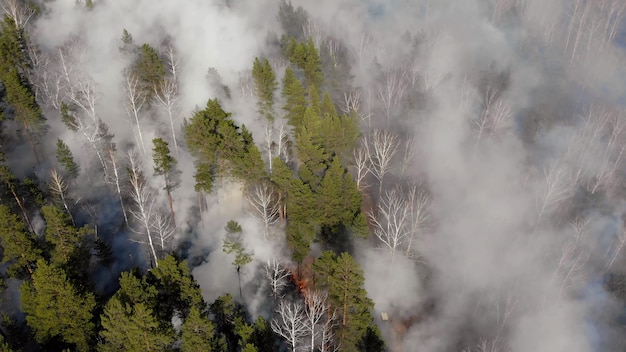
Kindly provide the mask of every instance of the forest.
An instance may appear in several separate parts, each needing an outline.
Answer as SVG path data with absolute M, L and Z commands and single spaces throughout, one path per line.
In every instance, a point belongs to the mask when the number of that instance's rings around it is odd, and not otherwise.
M 626 350 L 626 301 L 626 2 L 617 0 L 197 0 L 0 0 L 0 351 L 455 352 L 589 352 Z

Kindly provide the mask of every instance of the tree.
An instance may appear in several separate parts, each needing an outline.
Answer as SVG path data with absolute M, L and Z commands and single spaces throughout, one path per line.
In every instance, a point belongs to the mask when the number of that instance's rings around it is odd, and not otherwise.
M 131 215 L 140 223 L 140 229 L 133 229 L 134 232 L 140 235 L 145 236 L 145 240 L 140 242 L 148 244 L 152 257 L 152 264 L 158 267 L 158 258 L 152 236 L 152 231 L 154 224 L 154 199 L 150 190 L 146 187 L 145 182 L 139 161 L 135 155 L 131 153 L 129 155 L 130 166 L 128 169 L 130 185 L 131 185 L 131 198 L 135 204 L 135 209 L 130 211 Z
M 268 281 L 270 290 L 270 295 L 276 299 L 283 296 L 283 291 L 288 283 L 288 279 L 291 275 L 289 271 L 283 267 L 283 265 L 275 258 L 274 258 L 266 263 L 265 268 L 266 277 Z
M 226 234 L 223 243 L 223 251 L 227 254 L 234 254 L 235 257 L 232 263 L 236 270 L 238 276 L 240 296 L 242 297 L 241 276 L 241 272 L 243 267 L 251 262 L 253 253 L 245 251 L 241 237 L 242 233 L 242 227 L 235 221 L 229 220 L 226 227 L 225 226 Z
M 28 233 L 22 220 L 16 215 L 5 205 L 0 205 L 0 238 L 2 245 L 3 252 L 2 263 L 11 263 L 8 271 L 10 276 L 14 277 L 21 278 L 25 272 L 32 276 L 35 269 L 35 262 L 42 257 L 42 251 L 38 246 L 35 239 Z
M 400 189 L 393 189 L 384 193 L 379 201 L 375 211 L 370 212 L 369 217 L 374 227 L 374 233 L 377 237 L 391 253 L 392 264 L 395 258 L 395 254 L 402 251 L 406 243 L 410 240 L 412 233 L 410 225 L 411 219 L 410 204 L 403 198 Z
M 307 333 L 307 326 L 305 320 L 305 311 L 304 306 L 298 302 L 297 303 L 281 300 L 276 311 L 276 315 L 271 322 L 272 330 L 286 340 L 292 352 L 294 352 L 301 347 L 303 340 Z
M 292 69 L 288 67 L 285 71 L 285 74 L 282 81 L 282 95 L 284 102 L 283 109 L 286 113 L 285 117 L 290 125 L 294 127 L 297 132 L 301 125 L 302 119 L 307 106 L 306 93 L 305 89 L 300 81 L 296 76 Z
M 36 13 L 35 4 L 29 1 L 11 0 L 5 0 L 0 2 L 0 6 L 4 12 L 6 16 L 12 20 L 15 24 L 18 29 L 23 29 L 29 21 Z
M 310 339 L 310 351 L 315 352 L 316 344 L 316 340 L 319 340 L 321 334 L 323 329 L 318 329 L 323 324 L 327 309 L 327 293 L 320 290 L 314 290 L 307 293 L 305 297 L 305 319 L 306 325 Z M 330 320 L 330 317 L 326 318 Z
M 129 226 L 128 215 L 124 203 L 123 189 L 125 184 L 126 180 L 123 175 L 120 171 L 120 167 L 118 159 L 118 154 L 113 146 L 107 149 L 107 161 L 110 165 L 111 172 L 108 174 L 109 176 L 106 180 L 107 183 L 112 184 L 115 188 L 126 226 Z
M 157 289 L 158 295 L 156 301 L 156 310 L 157 316 L 162 321 L 171 321 L 173 315 L 177 314 L 185 320 L 192 308 L 203 309 L 205 305 L 200 288 L 192 276 L 189 269 L 187 261 L 180 261 L 171 255 L 167 255 L 164 259 L 159 260 L 159 265 L 151 271 L 147 281 L 153 282 L 153 286 Z
M 277 223 L 279 219 L 279 213 L 280 205 L 275 196 L 275 192 L 272 188 L 270 182 L 266 181 L 262 181 L 261 183 L 254 186 L 251 192 L 247 192 L 247 198 L 249 203 L 252 208 L 251 213 L 261 221 L 263 225 L 263 233 L 266 240 L 270 239 L 271 233 L 271 227 Z
M 68 203 L 68 187 L 66 183 L 56 170 L 55 168 L 51 170 L 50 180 L 48 184 L 50 192 L 55 196 L 56 196 L 68 215 L 73 225 L 75 224 L 73 217 L 72 217 Z
M 104 352 L 124 350 L 134 352 L 149 351 L 167 351 L 170 345 L 174 340 L 173 332 L 171 329 L 163 330 L 160 326 L 158 321 L 151 310 L 143 303 L 138 303 L 133 305 L 121 302 L 117 297 L 112 297 L 105 307 L 104 312 L 101 316 L 101 323 L 103 330 L 99 333 L 103 340 L 97 349 Z
M 375 130 L 369 139 L 368 137 L 364 143 L 367 150 L 371 167 L 370 171 L 379 182 L 379 194 L 382 194 L 383 183 L 385 175 L 391 170 L 391 163 L 398 149 L 399 144 L 395 135 L 389 131 Z
M 137 128 L 136 141 L 141 151 L 145 153 L 145 147 L 141 125 L 141 122 L 143 107 L 148 98 L 144 90 L 141 89 L 140 82 L 140 78 L 136 75 L 131 73 L 126 77 L 124 89 L 126 99 L 125 104 L 128 117 Z
M 79 167 L 74 160 L 73 154 L 67 145 L 61 139 L 57 139 L 57 144 L 56 157 L 58 162 L 62 165 L 66 172 L 68 177 L 72 180 L 76 179 L 80 171 Z
M 22 310 L 27 314 L 26 319 L 29 326 L 34 330 L 36 340 L 40 343 L 44 343 L 56 337 L 67 343 L 74 344 L 77 351 L 88 351 L 94 327 L 92 320 L 92 312 L 95 307 L 95 299 L 91 293 L 80 294 L 76 288 L 69 282 L 63 270 L 47 263 L 41 259 L 37 262 L 37 269 L 32 277 L 32 281 L 23 283 L 20 289 L 22 306 Z
M 363 272 L 358 264 L 349 254 L 344 252 L 337 256 L 332 252 L 326 251 L 313 263 L 313 269 L 316 274 L 316 285 L 321 288 L 327 289 L 331 303 L 337 309 L 340 321 L 338 329 L 338 336 L 342 351 L 357 351 L 356 345 L 363 337 L 373 320 L 370 311 L 373 307 L 373 303 L 367 296 L 367 291 L 363 288 L 364 282 Z
M 45 240 L 54 246 L 51 251 L 51 263 L 55 265 L 63 265 L 68 263 L 72 260 L 82 257 L 81 252 L 85 250 L 84 245 L 85 237 L 93 232 L 86 225 L 81 228 L 75 228 L 72 223 L 68 214 L 62 211 L 52 204 L 41 208 L 42 213 L 46 223 L 46 228 L 44 236 Z M 85 263 L 81 263 L 84 265 L 74 269 L 85 269 Z
M 267 59 L 260 60 L 257 56 L 254 61 L 253 66 L 252 75 L 254 79 L 255 94 L 257 98 L 257 105 L 259 109 L 259 113 L 267 118 L 271 123 L 274 119 L 274 112 L 273 108 L 274 98 L 274 94 L 278 87 L 274 72 Z
M 145 97 L 147 102 L 150 103 L 153 99 L 155 93 L 158 93 L 158 89 L 154 87 L 159 87 L 165 79 L 165 67 L 163 61 L 159 56 L 158 52 L 154 48 L 145 42 L 139 49 L 139 57 L 132 69 L 138 80 L 141 92 Z
M 167 193 L 170 211 L 174 227 L 176 227 L 175 214 L 173 206 L 172 196 L 171 194 L 172 190 L 179 186 L 179 182 L 177 178 L 180 172 L 176 167 L 177 162 L 176 159 L 171 156 L 169 147 L 167 142 L 161 138 L 153 138 L 153 149 L 154 171 L 156 176 L 163 175 L 165 180 L 165 189 Z
M 162 81 L 160 85 L 154 89 L 155 93 L 154 98 L 166 112 L 168 117 L 172 139 L 174 146 L 174 151 L 177 156 L 179 154 L 176 129 L 175 124 L 176 116 L 179 112 L 178 97 L 178 88 L 175 79 L 172 80 L 168 79 L 163 81 Z M 175 73 L 175 64 L 173 68 Z
M 210 352 L 213 350 L 214 340 L 214 327 L 211 321 L 202 315 L 201 312 L 197 308 L 193 307 L 184 322 L 181 328 L 181 351 L 186 352 Z

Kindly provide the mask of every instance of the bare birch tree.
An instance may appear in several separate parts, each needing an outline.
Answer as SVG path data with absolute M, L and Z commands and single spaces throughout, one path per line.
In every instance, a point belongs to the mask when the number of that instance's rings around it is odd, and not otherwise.
M 408 240 L 406 251 L 406 255 L 410 257 L 415 255 L 414 254 L 413 244 L 416 238 L 426 227 L 430 219 L 429 207 L 431 199 L 430 195 L 421 184 L 416 186 L 412 186 L 409 190 L 406 203 L 409 215 L 410 233 Z
M 179 151 L 176 133 L 176 118 L 179 113 L 178 100 L 178 91 L 177 84 L 175 80 L 166 79 L 161 82 L 158 87 L 154 87 L 154 98 L 158 104 L 167 115 L 173 144 L 174 144 L 174 149 L 176 156 L 179 156 Z
M 390 71 L 385 74 L 383 82 L 379 84 L 377 91 L 378 97 L 381 103 L 382 108 L 388 124 L 390 124 L 390 120 L 396 112 L 404 96 L 406 88 L 406 85 L 400 74 L 394 71 Z
M 265 268 L 265 272 L 268 282 L 270 290 L 270 295 L 276 299 L 284 297 L 283 291 L 288 286 L 288 280 L 291 275 L 288 270 L 284 268 L 284 267 L 277 258 L 273 258 L 266 263 Z
M 369 187 L 364 181 L 368 174 L 370 173 L 371 169 L 369 154 L 366 147 L 360 147 L 354 150 L 354 176 L 356 184 L 359 190 L 363 191 Z
M 262 182 L 259 184 L 255 185 L 251 191 L 247 193 L 246 197 L 251 207 L 251 213 L 261 221 L 263 225 L 263 233 L 266 240 L 270 239 L 272 233 L 271 229 L 279 220 L 280 204 L 272 187 L 270 182 Z
M 383 184 L 385 175 L 391 170 L 392 161 L 397 152 L 399 145 L 396 135 L 388 131 L 379 130 L 375 130 L 367 139 L 363 145 L 368 147 L 367 151 L 369 156 L 369 163 L 371 167 L 370 171 L 374 177 L 379 181 L 379 194 L 382 193 Z
M 542 188 L 540 192 L 536 197 L 537 215 L 535 226 L 535 230 L 536 230 L 541 221 L 548 211 L 550 210 L 573 195 L 574 183 L 573 185 L 565 166 L 555 163 L 544 169 L 544 176 Z
M 608 261 L 606 265 L 605 271 L 608 272 L 611 270 L 614 263 L 619 258 L 626 243 L 626 224 L 623 219 L 620 229 L 616 231 L 615 238 L 609 252 Z
M 129 153 L 128 157 L 130 162 L 129 173 L 129 179 L 131 187 L 131 198 L 134 204 L 134 209 L 129 210 L 131 214 L 139 224 L 137 227 L 133 228 L 134 232 L 143 237 L 144 239 L 137 241 L 148 245 L 155 267 L 158 267 L 158 258 L 152 235 L 154 224 L 154 199 L 152 193 L 146 185 L 140 163 L 137 157 L 134 153 Z
M 167 248 L 173 237 L 176 233 L 176 228 L 173 223 L 171 216 L 166 215 L 160 211 L 154 211 L 153 215 L 152 228 L 153 232 L 160 247 L 160 252 L 163 256 L 167 252 Z
M 50 180 L 48 184 L 51 193 L 58 198 L 69 217 L 70 217 L 72 224 L 75 224 L 74 219 L 71 213 L 70 208 L 68 204 L 68 186 L 61 175 L 58 173 L 56 169 L 51 169 L 50 174 Z
M 107 155 L 107 161 L 110 165 L 110 172 L 106 182 L 114 186 L 116 191 L 126 226 L 129 226 L 128 215 L 124 204 L 123 189 L 124 180 L 122 175 L 120 172 L 120 167 L 116 150 L 113 148 L 108 148 Z
M 306 336 L 308 329 L 305 319 L 305 309 L 301 302 L 292 302 L 283 300 L 280 301 L 276 310 L 276 314 L 270 324 L 273 331 L 280 336 L 285 339 L 291 351 L 294 352 L 301 348 L 303 340 Z
M 140 86 L 138 77 L 134 74 L 131 73 L 126 75 L 124 89 L 126 99 L 125 100 L 125 105 L 128 117 L 135 126 L 136 130 L 135 138 L 140 150 L 144 155 L 146 151 L 141 126 L 142 110 L 147 98 Z
M 400 190 L 395 188 L 385 192 L 381 197 L 376 208 L 376 212 L 370 212 L 368 215 L 374 227 L 373 231 L 375 235 L 389 251 L 391 255 L 393 264 L 396 253 L 401 252 L 404 246 L 412 235 L 410 226 L 411 216 L 409 212 L 410 208 L 407 203 L 403 198 Z
M 513 115 L 511 110 L 507 103 L 500 97 L 501 93 L 492 87 L 488 87 L 485 94 L 482 105 L 482 112 L 477 119 L 473 120 L 473 127 L 477 134 L 474 146 L 475 150 L 483 137 L 493 137 L 500 134 L 512 126 L 513 120 Z
M 3 0 L 0 2 L 0 6 L 5 14 L 14 21 L 18 29 L 24 28 L 29 21 L 36 13 L 35 9 L 29 2 L 22 0 Z
M 315 340 L 320 340 L 322 329 L 320 325 L 323 324 L 326 311 L 328 294 L 324 291 L 319 290 L 315 290 L 307 293 L 305 297 L 305 319 L 308 330 L 308 334 L 310 339 L 310 351 L 315 352 L 316 347 L 318 344 Z

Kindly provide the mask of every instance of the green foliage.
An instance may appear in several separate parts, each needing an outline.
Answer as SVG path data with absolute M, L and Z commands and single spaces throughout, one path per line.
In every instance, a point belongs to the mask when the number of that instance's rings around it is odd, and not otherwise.
M 107 304 L 101 317 L 102 331 L 99 333 L 103 341 L 98 347 L 98 351 L 130 351 L 134 352 L 153 351 L 167 351 L 169 347 L 174 341 L 174 333 L 172 329 L 163 329 L 154 315 L 151 309 L 141 302 L 133 305 L 121 302 L 117 297 L 113 297 Z
M 112 249 L 110 245 L 101 237 L 96 237 L 95 242 L 94 248 L 96 251 L 96 255 L 97 256 L 99 264 L 110 269 L 114 261 L 114 254 Z
M 177 162 L 175 158 L 171 156 L 171 154 L 168 143 L 161 138 L 153 138 L 153 153 L 154 171 L 156 176 L 164 175 L 165 181 L 165 189 L 168 193 L 180 185 L 177 178 L 180 172 L 176 167 Z
M 307 107 L 306 92 L 300 81 L 296 76 L 292 69 L 288 67 L 285 71 L 285 74 L 282 81 L 282 95 L 284 102 L 283 109 L 286 113 L 285 117 L 290 125 L 296 128 L 296 132 L 300 128 L 305 111 Z
M 241 226 L 236 222 L 230 219 L 225 227 L 226 233 L 223 244 L 223 251 L 227 254 L 234 254 L 235 256 L 232 265 L 236 267 L 238 273 L 242 267 L 252 262 L 252 253 L 246 252 L 241 238 L 242 232 Z
M 385 352 L 386 350 L 385 343 L 377 326 L 372 323 L 367 329 L 361 340 L 357 344 L 358 351 L 363 352 Z
M 24 282 L 20 289 L 21 295 L 22 309 L 27 315 L 26 320 L 28 324 L 34 331 L 36 340 L 40 343 L 44 343 L 54 338 L 59 338 L 63 341 L 75 345 L 77 351 L 88 351 L 94 327 L 92 320 L 92 312 L 95 306 L 95 299 L 91 293 L 79 294 L 77 289 L 71 284 L 62 269 L 49 265 L 43 260 L 38 260 L 37 269 L 33 275 L 31 282 Z
M 193 307 L 184 322 L 181 328 L 181 339 L 182 337 L 181 348 L 181 352 L 212 352 L 215 343 L 214 338 L 214 332 L 215 328 L 212 322 L 205 317 L 201 313 L 197 308 Z
M 60 108 L 61 119 L 68 129 L 69 129 L 74 132 L 78 131 L 78 122 L 76 118 L 73 113 L 73 110 L 70 105 L 69 105 L 64 102 L 62 102 Z
M 274 94 L 278 87 L 278 84 L 273 70 L 267 59 L 259 60 L 259 58 L 255 58 L 253 65 L 252 75 L 254 80 L 255 88 L 255 93 L 257 97 L 257 103 L 260 113 L 270 121 L 274 121 L 274 113 L 273 109 L 274 99 Z
M 71 225 L 71 221 L 68 214 L 52 205 L 41 207 L 42 214 L 46 223 L 46 228 L 44 236 L 45 240 L 53 246 L 50 253 L 51 263 L 57 265 L 63 265 L 80 256 L 81 247 L 87 235 L 91 234 L 91 230 L 86 226 L 78 229 Z M 82 263 L 82 269 L 89 263 Z
M 132 44 L 133 42 L 133 38 L 131 34 L 126 30 L 128 29 L 123 29 L 122 39 L 121 37 L 121 39 L 124 44 Z
M 145 277 L 139 277 L 137 272 L 123 272 L 120 277 L 119 281 L 120 283 L 120 288 L 115 294 L 122 303 L 133 305 L 142 303 L 151 308 L 155 307 L 157 303 L 157 298 L 158 292 L 156 288 L 147 282 Z
M 248 343 L 247 341 L 254 332 L 246 321 L 244 312 L 241 306 L 235 302 L 231 294 L 227 294 L 218 298 L 209 306 L 209 311 L 214 317 L 214 321 L 216 328 L 217 335 L 216 346 L 220 347 L 213 350 L 237 352 Z
M 359 265 L 349 254 L 344 252 L 338 256 L 327 250 L 312 266 L 319 286 L 328 290 L 330 302 L 338 311 L 340 324 L 336 333 L 343 351 L 357 351 L 357 345 L 364 337 L 371 338 L 366 335 L 373 320 L 370 312 L 374 305 L 372 301 L 367 297 L 367 293 L 363 286 L 364 282 L 363 272 Z
M 295 9 L 290 1 L 281 1 L 279 9 L 278 20 L 287 37 L 292 37 L 299 41 L 305 40 L 303 30 L 306 26 L 308 22 L 308 16 L 305 10 L 300 5 Z
M 5 205 L 0 205 L 0 238 L 2 242 L 3 254 L 2 263 L 11 263 L 8 272 L 11 277 L 22 278 L 27 273 L 32 274 L 36 261 L 41 258 L 42 252 L 38 247 L 35 239 L 28 233 L 22 220 L 16 215 Z
M 56 157 L 58 162 L 62 165 L 70 179 L 76 179 L 79 173 L 80 169 L 74 160 L 73 154 L 67 145 L 60 138 L 57 141 Z
M 197 112 L 190 120 L 184 122 L 185 137 L 189 150 L 199 159 L 196 168 L 196 189 L 211 193 L 216 175 L 230 175 L 244 182 L 254 182 L 264 175 L 264 169 L 260 151 L 253 141 L 250 132 L 243 126 L 239 128 L 230 117 L 232 115 L 223 110 L 217 99 L 212 99 L 207 102 L 207 107 L 203 110 Z
M 165 79 L 166 74 L 164 62 L 159 56 L 158 51 L 145 42 L 139 49 L 139 57 L 133 68 L 133 72 L 139 80 L 140 86 L 143 93 L 146 97 L 146 101 L 150 102 L 154 96 L 156 90 L 158 90 L 161 84 Z
M 160 317 L 164 320 L 170 319 L 175 311 L 179 312 L 183 318 L 187 316 L 191 308 L 203 309 L 205 305 L 200 288 L 191 275 L 187 261 L 179 261 L 170 254 L 163 259 L 159 261 L 159 265 L 150 272 L 154 280 L 154 287 L 158 290 L 157 309 Z
M 305 86 L 320 89 L 322 86 L 324 78 L 321 66 L 321 60 L 318 49 L 316 48 L 312 38 L 309 37 L 306 42 L 296 42 L 295 38 L 291 38 L 285 50 L 287 56 L 290 61 L 304 71 Z

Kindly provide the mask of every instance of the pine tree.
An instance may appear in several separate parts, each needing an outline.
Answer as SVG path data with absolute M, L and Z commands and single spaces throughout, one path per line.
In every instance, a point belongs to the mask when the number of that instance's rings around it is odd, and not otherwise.
M 103 330 L 99 333 L 103 341 L 98 347 L 98 351 L 118 351 L 122 350 L 132 352 L 157 351 L 167 351 L 174 340 L 174 333 L 172 329 L 163 329 L 154 315 L 151 309 L 141 302 L 133 305 L 121 302 L 117 297 L 113 297 L 107 304 L 101 317 L 101 323 Z
M 0 239 L 2 242 L 3 254 L 2 263 L 9 263 L 11 264 L 8 270 L 9 276 L 17 278 L 23 278 L 27 272 L 31 276 L 34 271 L 36 261 L 42 258 L 42 251 L 37 245 L 36 240 L 28 233 L 22 220 L 16 215 L 5 205 L 0 205 Z
M 158 51 L 145 42 L 139 49 L 139 57 L 133 69 L 139 80 L 143 94 L 145 94 L 146 100 L 148 104 L 152 101 L 154 95 L 158 90 L 165 78 L 166 72 L 164 62 L 159 56 Z
M 201 314 L 200 310 L 194 307 L 190 311 L 181 328 L 181 352 L 210 352 L 213 350 L 214 342 L 214 332 L 215 328 L 212 322 Z
M 373 321 L 370 310 L 374 307 L 372 300 L 367 297 L 367 293 L 363 286 L 364 282 L 363 272 L 359 265 L 349 254 L 344 252 L 337 256 L 332 252 L 326 251 L 312 264 L 316 275 L 316 286 L 327 289 L 332 304 L 338 311 L 340 322 L 337 333 L 343 351 L 356 352 L 358 343 L 364 338 Z
M 183 318 L 187 317 L 191 308 L 204 309 L 205 305 L 200 288 L 190 273 L 187 261 L 179 261 L 174 257 L 169 255 L 159 261 L 159 265 L 151 271 L 148 279 L 158 291 L 156 312 L 158 317 L 162 320 L 169 321 L 173 315 L 175 311 Z
M 259 60 L 258 57 L 254 59 L 252 74 L 255 85 L 255 93 L 260 114 L 266 117 L 271 123 L 274 119 L 274 111 L 273 107 L 274 101 L 274 94 L 278 87 L 278 84 L 273 70 L 267 59 Z
M 165 190 L 167 193 L 170 211 L 174 227 L 176 227 L 175 214 L 173 206 L 172 194 L 172 190 L 178 187 L 180 183 L 178 179 L 180 172 L 176 167 L 177 162 L 175 158 L 171 156 L 171 153 L 167 142 L 161 138 L 153 138 L 153 150 L 154 172 L 156 176 L 163 175 L 165 180 Z
M 51 250 L 51 263 L 57 265 L 62 265 L 67 264 L 70 260 L 79 258 L 86 235 L 90 235 L 91 231 L 87 226 L 80 228 L 76 228 L 72 225 L 68 215 L 53 205 L 50 205 L 40 208 L 46 223 L 46 228 L 44 236 L 45 240 L 53 246 Z M 86 262 L 80 267 L 84 269 Z
M 242 227 L 235 221 L 229 220 L 226 227 L 225 226 L 226 234 L 223 244 L 223 251 L 227 254 L 234 254 L 235 257 L 232 263 L 236 270 L 238 276 L 240 296 L 242 296 L 241 277 L 241 272 L 243 267 L 251 262 L 253 253 L 246 252 L 242 241 Z
M 59 338 L 63 341 L 75 345 L 77 351 L 88 351 L 91 344 L 91 339 L 94 328 L 92 320 L 92 312 L 95 307 L 95 299 L 91 293 L 82 294 L 71 284 L 63 270 L 52 265 L 48 265 L 44 260 L 38 260 L 37 269 L 32 277 L 32 281 L 23 283 L 20 289 L 21 294 L 22 310 L 27 314 L 26 319 L 29 326 L 34 330 L 36 340 L 40 343 L 44 343 L 54 338 Z
M 79 166 L 75 163 L 72 152 L 66 144 L 59 138 L 56 145 L 57 146 L 56 155 L 57 160 L 64 168 L 69 178 L 73 180 L 77 178 L 80 170 Z
M 286 113 L 285 117 L 290 125 L 294 127 L 297 132 L 301 125 L 304 114 L 307 107 L 306 92 L 300 81 L 296 76 L 292 69 L 288 67 L 285 71 L 285 74 L 282 81 L 282 96 L 285 102 L 282 108 Z

